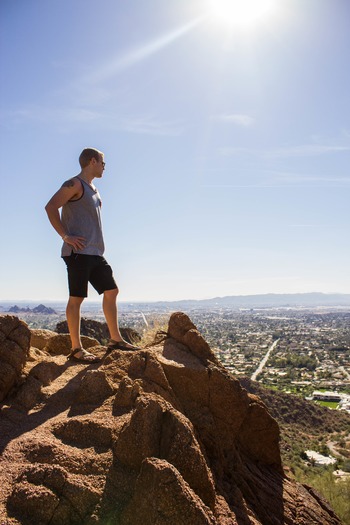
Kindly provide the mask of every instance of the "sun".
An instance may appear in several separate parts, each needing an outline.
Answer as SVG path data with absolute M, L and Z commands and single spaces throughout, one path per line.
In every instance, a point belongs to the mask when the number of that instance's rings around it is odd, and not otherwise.
M 217 19 L 219 22 L 229 27 L 248 28 L 256 25 L 271 14 L 276 4 L 276 0 L 208 0 L 209 8 L 213 17 Z

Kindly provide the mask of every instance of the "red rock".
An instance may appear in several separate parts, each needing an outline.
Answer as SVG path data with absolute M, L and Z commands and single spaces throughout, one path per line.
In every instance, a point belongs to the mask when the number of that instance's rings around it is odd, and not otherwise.
M 5 315 L 0 315 L 0 403 L 9 393 L 9 392 L 21 382 L 21 375 L 29 352 L 31 335 L 30 331 L 25 323 L 21 321 L 15 316 Z
M 144 461 L 136 485 L 133 497 L 123 512 L 120 525 L 182 525 L 186 524 L 201 525 L 212 525 L 216 523 L 214 516 L 183 479 L 174 466 L 164 460 L 149 458 Z
M 48 341 L 58 333 L 45 329 L 31 329 L 31 346 L 32 346 L 40 350 L 44 349 Z

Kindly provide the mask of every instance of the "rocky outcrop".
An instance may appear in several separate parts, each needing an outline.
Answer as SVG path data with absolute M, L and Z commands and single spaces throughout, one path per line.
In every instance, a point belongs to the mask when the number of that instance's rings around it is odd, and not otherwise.
M 15 386 L 18 385 L 21 379 L 21 375 L 29 353 L 31 334 L 26 324 L 19 320 L 16 316 L 6 315 L 0 315 L 0 402 L 4 399 Z
M 92 365 L 72 364 L 62 355 L 46 352 L 48 342 L 28 369 L 26 382 L 2 405 L 0 424 L 3 431 L 0 436 L 3 468 L 0 473 L 0 520 L 9 524 L 37 525 L 114 523 L 120 525 L 340 525 L 339 521 L 325 501 L 310 488 L 296 483 L 283 473 L 279 451 L 279 427 L 259 398 L 248 393 L 217 361 L 210 348 L 187 316 L 177 312 L 169 321 L 168 338 L 160 344 L 135 352 L 116 351 L 106 355 L 104 346 L 94 346 L 93 351 L 102 358 L 101 363 Z

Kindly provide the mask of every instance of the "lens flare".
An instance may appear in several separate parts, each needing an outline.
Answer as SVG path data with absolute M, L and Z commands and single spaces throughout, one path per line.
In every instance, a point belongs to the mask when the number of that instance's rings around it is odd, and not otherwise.
M 276 4 L 276 0 L 209 0 L 209 8 L 213 16 L 219 21 L 228 26 L 235 27 L 247 27 L 254 26 L 271 13 Z

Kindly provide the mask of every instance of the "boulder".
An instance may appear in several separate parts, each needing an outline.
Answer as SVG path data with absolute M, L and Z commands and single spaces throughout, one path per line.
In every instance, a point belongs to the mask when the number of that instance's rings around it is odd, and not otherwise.
M 31 329 L 31 346 L 32 346 L 40 350 L 43 350 L 48 342 L 51 338 L 57 335 L 57 333 L 50 330 L 44 329 Z
M 44 348 L 45 351 L 52 355 L 68 355 L 72 350 L 70 337 L 69 334 L 56 334 L 48 340 Z M 81 336 L 82 345 L 84 349 L 88 349 L 95 346 L 99 346 L 99 342 L 95 339 L 85 336 Z
M 108 327 L 106 322 L 100 322 L 95 320 L 82 317 L 81 320 L 81 334 L 98 340 L 100 344 L 107 344 L 110 337 Z M 133 344 L 137 344 L 141 339 L 140 335 L 134 330 L 130 328 L 122 327 L 120 330 L 122 337 L 127 341 Z M 68 328 L 67 321 L 62 321 L 57 324 L 56 329 L 58 333 L 63 334 L 68 334 Z
M 0 315 L 0 402 L 4 400 L 11 390 L 21 382 L 21 377 L 29 352 L 31 335 L 27 325 L 16 316 L 6 315 Z

